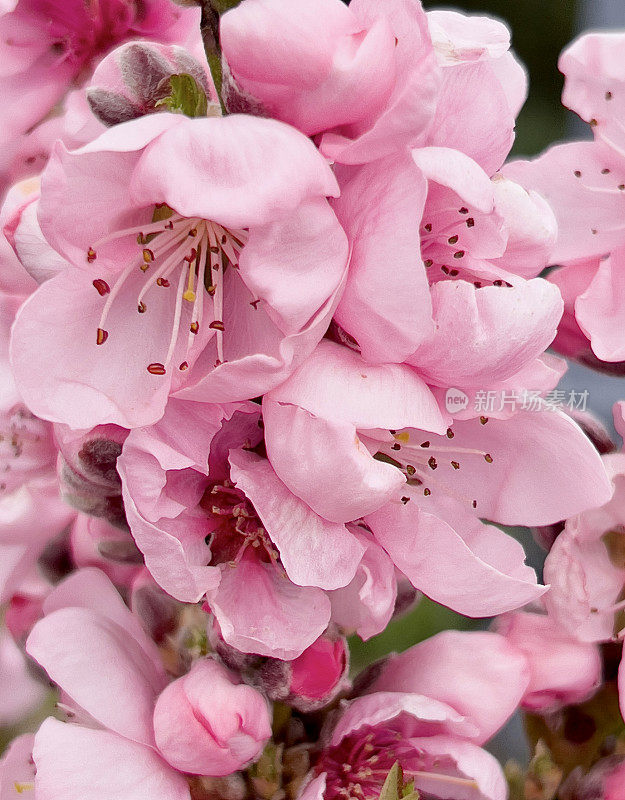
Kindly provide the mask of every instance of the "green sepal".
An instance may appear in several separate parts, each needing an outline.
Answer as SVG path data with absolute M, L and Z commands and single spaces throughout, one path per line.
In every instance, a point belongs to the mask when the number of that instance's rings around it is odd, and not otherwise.
M 172 74 L 169 79 L 171 93 L 157 102 L 156 106 L 163 106 L 173 113 L 180 113 L 190 117 L 202 117 L 207 115 L 208 105 L 206 94 L 189 73 Z

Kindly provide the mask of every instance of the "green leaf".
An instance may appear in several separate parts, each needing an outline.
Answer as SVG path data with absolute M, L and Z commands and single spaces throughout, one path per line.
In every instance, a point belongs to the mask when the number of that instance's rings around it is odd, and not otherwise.
M 398 800 L 402 797 L 403 781 L 403 771 L 399 762 L 400 761 L 396 761 L 390 770 L 385 780 L 379 796 L 379 800 Z
M 157 106 L 165 106 L 169 112 L 184 114 L 189 117 L 198 117 L 207 116 L 208 104 L 206 94 L 191 75 L 187 73 L 170 75 L 169 82 L 171 88 L 170 94 L 156 103 Z

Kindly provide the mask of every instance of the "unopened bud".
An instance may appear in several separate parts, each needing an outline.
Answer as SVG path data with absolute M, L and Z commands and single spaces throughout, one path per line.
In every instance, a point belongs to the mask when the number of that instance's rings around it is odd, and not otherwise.
M 167 686 L 157 700 L 154 713 L 155 741 L 162 755 L 174 768 L 188 773 L 213 776 L 224 776 L 241 769 L 259 757 L 271 733 L 271 718 L 268 704 L 259 692 L 247 685 L 237 683 L 235 676 L 214 660 L 207 658 L 196 662 L 190 672 Z

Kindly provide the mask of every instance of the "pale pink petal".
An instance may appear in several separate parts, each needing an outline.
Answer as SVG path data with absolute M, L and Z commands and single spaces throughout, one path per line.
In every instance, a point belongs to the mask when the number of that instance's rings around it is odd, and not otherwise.
M 37 797 L 41 800 L 75 800 L 79 797 L 83 800 L 190 800 L 189 786 L 185 778 L 166 764 L 154 750 L 126 739 L 110 731 L 94 730 L 48 718 L 36 734 L 33 755 L 37 769 L 36 784 Z
M 612 488 L 599 454 L 577 425 L 565 413 L 548 409 L 519 412 L 507 420 L 490 419 L 484 424 L 478 419 L 456 422 L 453 427 L 454 437 L 451 447 L 463 448 L 458 457 L 458 470 L 446 459 L 439 458 L 440 465 L 434 477 L 437 483 L 449 484 L 449 494 L 476 501 L 476 509 L 480 517 L 504 524 L 517 525 L 541 525 L 556 522 L 592 507 L 601 505 L 611 498 Z M 450 449 L 448 438 L 430 435 L 432 453 L 438 446 Z M 560 464 L 559 470 L 554 470 L 554 464 Z M 420 440 L 417 434 L 412 441 Z
M 2 676 L 0 683 L 0 724 L 4 726 L 14 725 L 19 723 L 45 701 L 47 691 L 43 682 L 36 679 L 29 669 L 28 661 L 4 626 L 0 630 L 0 672 Z M 0 797 L 5 797 L 0 784 Z
M 319 417 L 349 423 L 360 429 L 375 428 L 399 429 L 403 427 L 418 427 L 425 430 L 445 431 L 446 422 L 429 389 L 413 370 L 403 365 L 395 364 L 369 365 L 356 352 L 324 339 L 303 365 L 283 384 L 271 392 L 270 398 L 278 402 L 297 404 Z
M 382 10 L 397 41 L 395 53 L 395 85 L 382 112 L 358 124 L 324 134 L 320 143 L 320 150 L 330 159 L 347 164 L 366 163 L 395 153 L 407 145 L 417 146 L 423 143 L 432 121 L 438 88 L 441 80 L 429 34 L 426 15 L 420 4 L 406 3 L 401 0 L 385 0 Z M 380 14 L 381 6 L 377 0 L 354 0 L 349 7 L 365 25 L 373 25 Z
M 499 175 L 493 180 L 496 212 L 503 218 L 508 237 L 505 254 L 494 264 L 525 278 L 535 278 L 550 262 L 550 256 L 556 242 L 558 230 L 555 216 L 551 208 L 541 195 L 534 191 L 528 191 L 514 182 Z
M 546 591 L 526 574 L 518 575 L 518 560 L 515 553 L 512 559 L 503 542 L 504 558 L 498 558 L 497 549 L 486 556 L 476 554 L 454 529 L 441 519 L 420 509 L 413 498 L 405 504 L 398 500 L 390 503 L 365 519 L 376 538 L 414 586 L 436 601 L 468 616 L 488 616 L 517 608 L 541 596 Z M 493 566 L 490 560 L 506 562 L 502 565 Z
M 15 800 L 21 796 L 23 792 L 34 789 L 35 767 L 32 757 L 34 738 L 33 734 L 24 734 L 14 739 L 7 748 L 0 760 L 0 799 L 5 800 Z
M 305 784 L 300 796 L 300 800 L 324 800 L 324 796 L 326 785 L 326 773 L 322 773 Z
M 565 84 L 562 97 L 563 104 L 577 113 L 587 122 L 592 122 L 595 135 L 622 155 L 625 147 L 625 137 L 621 121 L 625 112 L 622 90 L 625 86 L 625 76 L 621 55 L 625 39 L 623 33 L 615 31 L 585 34 L 576 40 L 562 52 L 558 65 L 560 70 L 565 76 Z
M 600 262 L 598 270 L 588 287 L 575 301 L 575 313 L 577 321 L 584 332 L 590 339 L 593 351 L 598 358 L 604 361 L 613 362 L 625 360 L 625 343 L 623 335 L 625 324 L 625 249 L 620 247 Z
M 579 703 L 587 699 L 600 686 L 602 675 L 602 664 L 599 649 L 596 645 L 579 641 L 561 628 L 550 616 L 525 612 L 506 615 L 497 621 L 496 630 L 524 655 L 528 661 L 530 681 L 523 698 L 523 707 L 530 711 L 555 711 L 563 706 Z
M 335 589 L 346 585 L 352 580 L 365 549 L 344 525 L 327 521 L 317 514 L 303 501 L 290 492 L 275 473 L 269 461 L 244 450 L 233 450 L 230 454 L 231 475 L 234 483 L 249 498 L 271 539 L 279 550 L 281 561 L 290 579 L 299 586 L 315 586 L 325 589 Z
M 268 224 L 251 230 L 248 241 L 240 256 L 239 267 L 241 277 L 254 296 L 266 302 L 269 315 L 285 333 L 296 333 L 303 328 L 341 284 L 348 258 L 348 245 L 346 237 L 335 215 L 324 198 L 316 198 L 302 204 L 292 213 Z
M 601 540 L 585 540 L 575 536 L 574 530 L 566 530 L 556 538 L 546 560 L 544 570 L 544 578 L 552 585 L 545 599 L 545 605 L 551 616 L 566 630 L 581 641 L 590 642 L 611 640 L 614 632 L 614 614 L 608 611 L 618 599 L 625 581 L 625 570 L 616 567 L 612 562 L 605 546 Z M 608 609 L 606 613 L 592 613 L 591 608 Z
M 516 161 L 505 166 L 503 174 L 530 190 L 538 192 L 548 201 L 556 216 L 559 233 L 557 242 L 551 256 L 551 262 L 555 264 L 601 255 L 622 244 L 625 239 L 625 191 L 617 188 L 625 183 L 625 173 L 621 160 L 604 146 L 593 142 L 576 142 L 551 147 L 542 157 L 530 162 Z
M 137 314 L 137 296 L 142 278 L 130 279 L 128 288 L 113 305 L 107 323 L 110 335 L 101 347 L 95 342 L 104 300 L 92 285 L 98 274 L 69 268 L 41 286 L 22 307 L 14 326 L 11 355 L 16 381 L 27 404 L 38 416 L 78 428 L 88 428 L 108 422 L 127 427 L 150 424 L 162 416 L 176 366 L 165 375 L 150 374 L 147 369 L 149 363 L 161 363 L 168 348 L 173 314 L 173 296 L 166 292 L 152 293 L 147 314 Z M 76 309 L 76 314 L 68 315 L 68 309 Z
M 427 183 L 406 154 L 379 161 L 357 168 L 338 168 L 337 173 L 342 195 L 332 204 L 348 236 L 352 249 L 347 284 L 334 318 L 358 343 L 366 361 L 403 361 L 432 330 L 431 303 L 427 279 L 420 255 L 420 239 L 419 228 L 427 191 Z M 389 267 L 382 276 L 380 270 L 380 255 L 387 252 Z
M 399 655 L 392 656 L 384 664 L 381 674 L 369 688 L 367 692 L 392 691 L 419 693 L 445 703 L 453 708 L 477 726 L 476 743 L 482 743 L 490 739 L 516 710 L 528 686 L 530 675 L 528 663 L 523 654 L 503 637 L 491 632 L 463 632 L 450 630 L 437 634 Z
M 514 119 L 508 98 L 497 76 L 496 65 L 486 62 L 461 64 L 444 70 L 442 86 L 438 98 L 437 107 L 428 141 L 431 145 L 456 149 L 462 152 L 479 164 L 489 177 L 499 169 L 508 155 L 514 140 Z
M 412 159 L 427 178 L 451 189 L 461 198 L 478 210 L 487 213 L 492 211 L 494 202 L 494 190 L 488 174 L 468 155 L 452 146 L 430 146 L 412 150 Z
M 437 9 L 427 12 L 428 23 L 433 45 L 440 63 L 449 66 L 466 61 L 476 61 L 486 59 L 498 59 L 508 51 L 510 44 L 510 31 L 501 21 L 489 17 L 472 14 L 465 14 L 455 11 Z
M 433 777 L 428 777 L 428 771 L 422 772 L 415 778 L 415 788 L 428 796 L 449 797 L 455 800 L 508 800 L 508 786 L 501 766 L 495 757 L 483 749 L 456 737 L 439 736 L 418 739 L 414 738 L 410 740 L 412 746 L 425 753 L 436 762 L 440 762 L 442 769 L 432 768 Z M 455 767 L 446 777 L 444 763 L 451 758 Z
M 245 557 L 234 567 L 224 565 L 219 589 L 208 594 L 209 605 L 218 621 L 224 639 L 228 644 L 245 653 L 254 653 L 290 661 L 297 657 L 323 633 L 330 619 L 330 603 L 326 594 L 316 587 L 299 587 L 289 581 L 283 573 L 272 564 L 265 564 Z
M 358 527 L 354 526 L 352 530 L 367 548 L 352 582 L 346 587 L 332 591 L 329 595 L 332 605 L 332 620 L 348 633 L 355 632 L 364 640 L 371 638 L 384 630 L 393 616 L 397 594 L 397 584 L 394 564 L 383 549 L 372 538 L 363 536 Z
M 266 448 L 269 459 L 277 474 L 292 492 L 318 514 L 330 521 L 342 523 L 357 519 L 383 505 L 405 482 L 404 475 L 391 465 L 375 460 L 357 436 L 355 427 L 349 423 L 332 421 L 316 416 L 298 406 L 278 403 L 266 397 L 263 402 L 263 416 Z
M 271 734 L 270 714 L 267 701 L 257 690 L 244 684 L 236 683 L 234 674 L 229 674 L 222 665 L 210 659 L 201 659 L 194 664 L 189 672 L 166 687 L 157 700 L 154 712 L 155 737 L 158 748 L 169 764 L 181 771 L 213 776 L 223 776 L 244 768 L 250 762 L 258 758 Z
M 235 228 L 269 224 L 282 215 L 291 213 L 305 200 L 316 197 L 337 196 L 338 187 L 330 168 L 309 139 L 290 127 L 275 120 L 233 114 L 223 118 L 184 119 L 184 123 L 174 126 L 157 138 L 144 150 L 131 178 L 130 195 L 144 204 L 165 202 L 183 216 L 204 218 Z
M 392 87 L 395 75 L 395 41 L 388 22 L 381 16 L 365 29 L 351 8 L 345 8 L 334 0 L 288 3 L 253 0 L 224 15 L 220 28 L 223 51 L 236 85 L 232 93 L 226 90 L 227 104 L 237 105 L 237 88 L 241 89 L 272 116 L 290 123 L 308 135 L 339 125 L 355 122 L 378 111 Z M 282 35 L 276 39 L 275 31 L 278 26 Z
M 36 623 L 27 641 L 27 650 L 46 670 L 52 679 L 82 708 L 94 718 L 120 735 L 148 746 L 153 744 L 152 714 L 154 701 L 164 685 L 163 676 L 157 672 L 152 661 L 135 641 L 129 638 L 123 629 L 103 616 L 85 608 L 65 608 L 54 612 Z
M 432 286 L 432 293 L 436 331 L 408 360 L 429 383 L 458 387 L 473 386 L 481 388 L 509 378 L 542 354 L 554 338 L 563 307 L 558 288 L 541 279 L 534 279 L 526 282 L 519 279 L 514 287 L 487 286 L 479 289 L 465 281 L 441 281 Z
M 374 727 L 378 725 L 396 725 L 407 734 L 417 736 L 423 734 L 434 735 L 447 732 L 468 736 L 474 735 L 476 729 L 473 724 L 445 703 L 416 693 L 385 691 L 359 697 L 349 703 L 341 715 L 333 731 L 331 741 L 332 746 L 336 746 L 346 737 L 364 727 Z
M 160 674 L 164 683 L 165 678 L 158 649 L 146 634 L 137 618 L 128 608 L 108 577 L 100 569 L 84 568 L 74 572 L 55 586 L 42 604 L 45 616 L 64 608 L 82 608 L 94 611 L 104 616 L 126 631 L 135 641 L 152 661 L 156 674 Z
M 228 274 L 226 274 L 226 291 L 224 303 L 224 320 L 229 332 L 224 341 L 225 362 L 215 368 L 216 351 L 214 345 L 206 348 L 190 371 L 184 385 L 173 394 L 177 397 L 203 402 L 229 402 L 258 397 L 284 381 L 313 350 L 325 333 L 340 297 L 344 280 L 303 330 L 285 336 L 270 319 L 261 304 L 256 307 L 254 297 L 235 276 L 240 288 L 238 292 L 228 292 Z

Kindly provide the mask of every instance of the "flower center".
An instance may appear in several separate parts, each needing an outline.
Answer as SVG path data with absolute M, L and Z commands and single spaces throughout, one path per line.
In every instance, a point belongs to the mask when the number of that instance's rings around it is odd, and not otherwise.
M 162 361 L 150 363 L 146 367 L 151 374 L 164 375 L 169 370 L 177 345 L 183 318 L 183 307 L 186 303 L 191 310 L 185 353 L 190 350 L 203 322 L 205 300 L 209 297 L 212 302 L 212 319 L 207 326 L 215 332 L 217 353 L 216 366 L 224 362 L 224 276 L 228 268 L 238 269 L 239 257 L 248 237 L 247 230 L 228 229 L 215 222 L 197 218 L 184 218 L 164 205 L 157 207 L 154 215 L 157 219 L 151 224 L 119 231 L 94 243 L 87 251 L 87 261 L 92 264 L 98 257 L 98 251 L 111 242 L 135 236 L 139 250 L 136 259 L 131 259 L 112 287 L 101 277 L 93 281 L 94 287 L 105 300 L 97 328 L 96 343 L 102 346 L 108 339 L 107 320 L 114 301 L 129 278 L 139 270 L 147 276 L 137 295 L 137 312 L 143 314 L 148 313 L 150 293 L 175 286 L 174 306 L 169 347 Z M 189 365 L 185 358 L 177 367 L 181 371 L 187 370 Z
M 200 505 L 208 514 L 213 530 L 205 539 L 211 550 L 211 564 L 231 563 L 234 567 L 240 562 L 248 547 L 256 549 L 256 557 L 262 561 L 276 563 L 279 555 L 254 508 L 243 492 L 235 487 L 228 479 L 222 483 L 209 486 L 203 495 Z
M 455 279 L 473 282 L 476 288 L 489 285 L 511 287 L 507 281 L 500 279 L 493 279 L 470 263 L 471 242 L 469 235 L 474 238 L 475 233 L 472 229 L 481 223 L 481 214 L 466 207 L 435 208 L 426 213 L 420 232 L 421 238 L 421 251 L 430 284 L 445 279 Z
M 382 447 L 375 457 L 394 465 L 404 473 L 408 486 L 423 487 L 423 494 L 427 497 L 432 494 L 432 488 L 439 489 L 464 503 L 469 503 L 473 509 L 477 509 L 477 500 L 455 493 L 451 484 L 443 478 L 439 480 L 434 474 L 441 464 L 451 469 L 451 475 L 460 470 L 466 456 L 477 456 L 484 459 L 488 464 L 492 464 L 494 460 L 491 454 L 477 448 L 468 448 L 441 444 L 432 438 L 419 441 L 415 439 L 415 432 L 403 431 L 389 431 L 395 440 L 392 444 Z M 450 427 L 445 435 L 452 441 L 455 435 Z M 481 417 L 482 424 L 486 424 L 489 420 L 485 417 Z M 403 502 L 408 502 L 409 498 L 402 498 Z
M 388 773 L 397 760 L 398 755 L 397 751 L 401 748 L 400 735 L 390 731 L 370 731 L 364 735 L 360 732 L 347 737 L 337 746 L 329 749 L 324 752 L 316 769 L 318 773 L 326 772 L 326 799 L 331 800 L 378 800 L 380 792 Z

